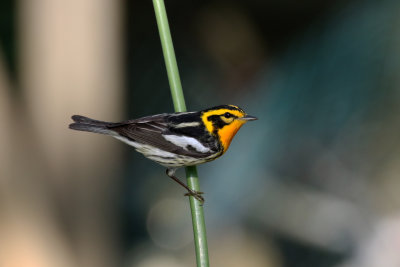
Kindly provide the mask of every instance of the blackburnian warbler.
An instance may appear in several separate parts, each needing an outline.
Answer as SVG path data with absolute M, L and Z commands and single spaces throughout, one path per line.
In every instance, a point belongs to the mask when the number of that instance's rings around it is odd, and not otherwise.
M 190 166 L 199 164 L 214 160 L 226 152 L 233 138 L 242 125 L 249 121 L 258 119 L 257 118 L 246 114 L 241 108 L 233 105 L 222 105 L 197 112 L 188 112 L 168 113 L 160 114 L 122 122 L 114 123 L 95 120 L 79 115 L 72 116 L 74 123 L 68 125 L 70 129 L 78 130 L 110 135 L 132 146 L 146 157 L 166 167 L 167 167 L 167 175 L 188 190 L 188 194 L 193 196 L 203 203 L 205 199 L 201 196 L 202 192 L 198 192 L 191 189 L 174 175 L 177 168 L 185 166 Z

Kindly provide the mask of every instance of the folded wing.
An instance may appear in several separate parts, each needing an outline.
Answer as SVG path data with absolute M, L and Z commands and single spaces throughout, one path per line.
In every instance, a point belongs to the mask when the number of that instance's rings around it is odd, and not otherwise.
M 151 116 L 107 126 L 109 129 L 130 140 L 131 141 L 136 142 L 158 148 L 165 151 L 180 155 L 195 157 L 205 157 L 214 153 L 208 148 L 204 146 L 198 141 L 195 138 L 177 135 L 176 133 L 171 133 L 168 128 L 168 124 L 166 121 L 166 114 L 161 114 L 159 115 Z

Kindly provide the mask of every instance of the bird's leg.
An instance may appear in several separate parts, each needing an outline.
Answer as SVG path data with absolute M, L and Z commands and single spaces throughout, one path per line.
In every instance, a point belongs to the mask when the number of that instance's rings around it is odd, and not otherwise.
M 203 192 L 195 191 L 191 189 L 184 183 L 180 180 L 174 175 L 176 169 L 167 169 L 166 172 L 166 174 L 176 182 L 186 189 L 189 192 L 184 195 L 187 196 L 192 196 L 194 197 L 203 204 L 204 202 L 204 198 L 200 195 L 204 193 Z

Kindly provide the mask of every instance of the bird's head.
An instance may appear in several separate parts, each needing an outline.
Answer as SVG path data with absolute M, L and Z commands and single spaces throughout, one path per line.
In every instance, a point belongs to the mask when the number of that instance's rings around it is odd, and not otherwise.
M 257 118 L 253 116 L 247 115 L 242 109 L 237 106 L 233 105 L 222 105 L 208 109 L 201 112 L 201 117 L 204 124 L 209 132 L 218 137 L 221 142 L 223 146 L 224 152 L 227 150 L 233 138 L 242 125 L 249 121 L 256 120 Z

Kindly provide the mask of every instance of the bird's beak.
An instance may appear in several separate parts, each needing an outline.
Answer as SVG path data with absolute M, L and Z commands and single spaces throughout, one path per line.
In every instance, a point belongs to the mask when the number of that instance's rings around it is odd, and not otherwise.
M 258 118 L 250 115 L 246 115 L 243 117 L 239 118 L 239 120 L 243 120 L 247 122 L 248 121 L 258 120 L 256 119 Z

